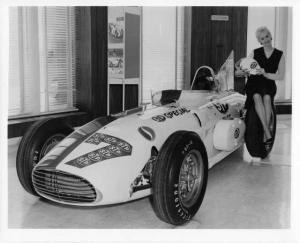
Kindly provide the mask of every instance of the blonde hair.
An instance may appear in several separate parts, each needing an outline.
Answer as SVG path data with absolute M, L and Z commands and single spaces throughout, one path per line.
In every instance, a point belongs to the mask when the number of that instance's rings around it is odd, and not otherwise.
M 259 41 L 259 37 L 261 33 L 265 32 L 270 35 L 271 39 L 272 37 L 272 35 L 268 28 L 264 26 L 260 27 L 255 31 L 257 32 L 255 32 L 257 40 Z

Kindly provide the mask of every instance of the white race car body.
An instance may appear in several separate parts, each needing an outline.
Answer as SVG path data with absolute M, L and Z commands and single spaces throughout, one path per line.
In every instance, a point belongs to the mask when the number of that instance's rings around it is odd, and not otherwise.
M 85 125 L 84 128 L 79 128 L 53 148 L 35 167 L 32 172 L 33 184 L 37 193 L 41 196 L 60 203 L 85 206 L 102 205 L 124 202 L 147 196 L 151 194 L 151 178 L 152 163 L 155 158 L 152 151 L 159 151 L 169 136 L 177 131 L 183 130 L 197 133 L 203 142 L 208 156 L 209 168 L 239 147 L 243 142 L 245 126 L 241 116 L 245 100 L 245 96 L 233 91 L 227 91 L 219 93 L 204 91 L 184 91 L 173 90 L 156 93 L 153 97 L 153 102 L 144 109 L 132 114 L 122 115 L 101 128 L 93 123 Z M 164 105 L 160 104 L 166 94 L 178 96 L 174 102 Z

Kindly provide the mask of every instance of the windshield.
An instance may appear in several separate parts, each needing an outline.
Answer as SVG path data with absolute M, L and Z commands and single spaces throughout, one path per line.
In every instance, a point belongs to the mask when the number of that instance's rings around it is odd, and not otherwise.
M 197 69 L 194 76 L 191 87 L 192 90 L 201 90 L 218 91 L 216 92 L 230 90 L 234 89 L 234 54 L 232 50 L 224 63 L 221 67 L 216 75 L 215 74 L 212 68 L 208 66 L 202 66 Z
M 207 90 L 209 91 L 217 89 L 214 81 L 214 74 L 212 70 L 208 67 L 202 66 L 204 67 L 200 67 L 196 72 L 192 85 L 192 90 Z
M 219 70 L 219 71 L 215 77 L 218 81 L 219 85 L 219 89 L 220 91 L 233 90 L 234 88 L 234 55 L 233 50 L 232 50 L 224 63 Z

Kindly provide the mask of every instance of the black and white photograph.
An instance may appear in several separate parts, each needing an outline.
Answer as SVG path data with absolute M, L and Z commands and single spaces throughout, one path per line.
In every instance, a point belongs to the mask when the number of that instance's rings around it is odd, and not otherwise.
M 124 67 L 123 49 L 108 49 L 108 76 L 111 77 L 122 78 L 124 75 L 124 70 L 123 65 Z
M 1 161 L 1 242 L 283 242 L 300 243 L 296 232 L 299 225 L 297 216 L 298 200 L 297 129 L 297 113 L 296 106 L 298 39 L 296 16 L 300 10 L 296 3 L 290 2 L 273 5 L 267 1 L 253 6 L 249 3 L 221 4 L 204 4 L 192 2 L 159 3 L 152 5 L 142 2 L 120 2 L 116 4 L 88 2 L 60 3 L 5 3 L 0 6 L 1 50 Z
M 118 44 L 123 43 L 124 35 L 124 12 L 124 8 L 122 8 L 117 6 L 115 7 L 110 7 L 108 10 L 108 43 L 111 44 Z

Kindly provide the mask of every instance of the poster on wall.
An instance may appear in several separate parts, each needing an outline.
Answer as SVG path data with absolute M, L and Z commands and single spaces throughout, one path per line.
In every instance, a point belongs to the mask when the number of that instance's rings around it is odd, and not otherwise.
M 109 77 L 122 78 L 124 74 L 124 62 L 123 53 L 123 49 L 119 48 L 118 49 L 110 48 L 112 49 L 108 49 L 108 75 Z
M 124 13 L 123 8 L 111 7 L 109 8 L 108 21 L 108 43 L 111 44 L 118 44 L 123 43 L 124 35 Z

